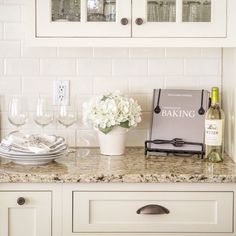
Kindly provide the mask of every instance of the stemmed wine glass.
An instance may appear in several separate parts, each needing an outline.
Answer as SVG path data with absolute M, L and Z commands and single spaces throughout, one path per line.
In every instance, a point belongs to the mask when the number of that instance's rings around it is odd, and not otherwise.
M 10 101 L 9 104 L 8 115 L 8 119 L 11 124 L 17 127 L 17 130 L 19 130 L 19 127 L 24 125 L 26 122 L 28 118 L 28 114 L 26 110 L 26 103 L 23 98 L 24 97 L 17 96 L 13 96 Z
M 68 128 L 74 124 L 77 120 L 77 113 L 74 107 L 73 106 L 65 105 L 61 105 L 59 108 L 58 118 L 58 122 L 64 126 L 65 126 L 66 130 L 66 141 L 69 146 L 68 138 L 69 136 L 68 132 Z M 70 148 L 69 151 L 70 153 L 74 152 L 76 151 Z
M 49 99 L 48 97 L 39 96 L 37 101 L 36 110 L 35 118 L 34 119 L 35 123 L 42 127 L 42 132 L 44 135 L 44 130 L 45 126 L 49 125 L 53 120 L 54 119 L 52 107 L 50 104 Z

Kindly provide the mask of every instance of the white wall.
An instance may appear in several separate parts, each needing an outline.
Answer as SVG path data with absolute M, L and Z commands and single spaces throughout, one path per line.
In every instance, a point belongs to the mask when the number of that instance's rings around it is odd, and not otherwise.
M 178 49 L 152 48 L 148 49 L 138 48 L 114 48 L 110 49 L 98 48 L 30 48 L 26 46 L 23 39 L 24 35 L 24 26 L 22 23 L 22 7 L 25 0 L 0 0 L 0 85 L 1 107 L 1 132 L 4 135 L 14 128 L 7 121 L 7 105 L 9 97 L 14 94 L 21 94 L 30 98 L 30 113 L 31 117 L 24 129 L 28 132 L 38 132 L 39 129 L 33 121 L 34 109 L 34 103 L 38 94 L 52 95 L 52 83 L 54 79 L 63 79 L 71 81 L 71 89 L 72 95 L 77 95 L 79 111 L 81 114 L 81 104 L 92 96 L 107 91 L 119 90 L 132 97 L 136 98 L 142 106 L 143 112 L 143 120 L 140 126 L 129 133 L 128 145 L 143 145 L 144 140 L 147 138 L 150 122 L 152 91 L 155 88 L 189 88 L 208 89 L 213 86 L 221 86 L 221 49 L 202 49 L 192 48 Z M 72 144 L 82 145 L 86 145 L 85 139 L 89 141 L 89 145 L 97 145 L 96 137 L 93 131 L 82 125 L 80 120 L 78 125 L 70 129 L 70 139 Z M 62 134 L 64 129 L 55 122 L 47 128 L 48 132 Z
M 223 52 L 223 75 L 224 79 L 223 88 L 223 105 L 226 117 L 226 126 L 225 137 L 226 151 L 229 155 L 233 157 L 233 158 L 236 163 L 236 126 L 235 122 L 236 100 L 236 49 L 228 48 L 230 49 L 224 49 Z

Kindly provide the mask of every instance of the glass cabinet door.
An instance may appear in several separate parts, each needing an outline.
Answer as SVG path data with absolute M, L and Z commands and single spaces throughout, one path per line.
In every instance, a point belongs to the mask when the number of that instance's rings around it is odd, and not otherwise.
M 176 0 L 164 1 L 151 0 L 147 0 L 147 21 L 150 22 L 176 22 Z
M 202 1 L 197 0 L 193 1 L 194 0 L 183 0 L 182 11 L 182 18 L 183 22 L 211 22 L 211 11 L 212 7 L 211 4 L 211 0 L 200 0 Z
M 133 9 L 133 37 L 143 37 L 144 35 L 147 37 L 226 37 L 226 10 L 227 12 L 226 0 L 133 0 L 132 11 Z
M 36 35 L 39 37 L 131 37 L 131 0 L 36 0 Z
M 61 22 L 66 21 L 79 22 L 81 13 L 80 12 L 80 0 L 67 1 L 63 0 L 51 0 L 51 20 L 54 22 Z

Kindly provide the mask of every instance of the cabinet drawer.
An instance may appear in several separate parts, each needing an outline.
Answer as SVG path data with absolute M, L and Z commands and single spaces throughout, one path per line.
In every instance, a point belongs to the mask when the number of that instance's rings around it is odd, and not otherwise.
M 228 232 L 233 232 L 233 192 L 73 192 L 73 233 L 86 232 L 128 232 L 133 233 L 138 232 L 142 233 L 149 232 L 161 232 L 170 233 L 174 232 L 178 233 L 185 232 L 201 233 Z M 144 206 L 148 206 L 144 210 L 147 214 L 140 214 L 145 212 L 136 213 L 136 211 Z

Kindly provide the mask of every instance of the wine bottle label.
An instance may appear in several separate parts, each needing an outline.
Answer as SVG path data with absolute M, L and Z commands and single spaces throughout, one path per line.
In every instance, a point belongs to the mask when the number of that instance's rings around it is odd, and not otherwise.
M 222 130 L 223 124 L 222 120 L 205 120 L 205 144 L 208 145 L 214 146 L 218 146 L 222 145 Z

